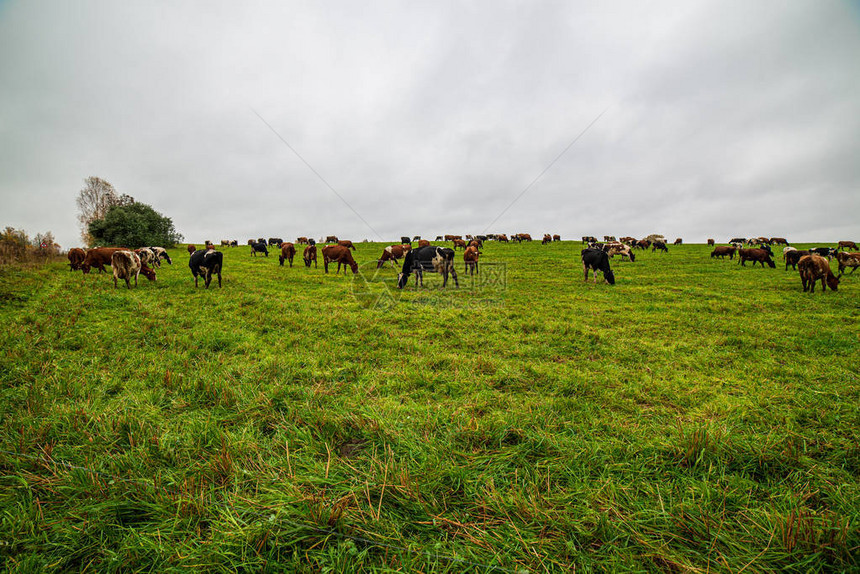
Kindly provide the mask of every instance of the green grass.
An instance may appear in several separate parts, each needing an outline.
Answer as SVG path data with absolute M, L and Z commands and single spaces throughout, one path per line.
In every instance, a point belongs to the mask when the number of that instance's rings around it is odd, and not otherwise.
M 461 289 L 438 290 L 439 276 L 425 276 L 426 289 L 392 292 L 397 302 L 380 310 L 352 297 L 352 279 L 315 269 L 278 267 L 276 258 L 251 258 L 247 247 L 225 249 L 224 288 L 194 289 L 184 250 L 177 249 L 152 284 L 141 278 L 138 289 L 115 289 L 109 275 L 71 273 L 59 263 L 38 269 L 0 269 L 0 450 L 0 560 L 7 571 L 331 571 L 491 571 L 488 565 L 533 571 L 839 571 L 860 569 L 860 471 L 858 350 L 860 346 L 860 275 L 844 277 L 838 292 L 803 294 L 797 272 L 748 267 L 709 258 L 706 245 L 671 246 L 668 254 L 645 252 L 634 263 L 613 261 L 617 285 L 583 283 L 577 242 L 485 246 L 483 260 L 505 263 L 507 289 L 468 287 L 458 252 Z M 382 244 L 358 244 L 358 263 L 376 260 Z

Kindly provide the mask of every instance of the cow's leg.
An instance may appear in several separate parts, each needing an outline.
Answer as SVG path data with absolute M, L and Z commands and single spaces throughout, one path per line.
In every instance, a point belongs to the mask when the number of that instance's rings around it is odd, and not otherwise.
M 113 278 L 114 281 L 115 289 L 117 288 L 117 278 L 115 274 Z
M 588 268 L 586 264 L 584 263 L 583 262 L 584 278 L 584 282 L 587 282 L 588 280 Z
M 221 284 L 221 274 L 220 267 L 217 272 L 219 288 L 220 289 L 222 285 Z
M 455 284 L 456 289 L 457 288 L 459 287 L 457 274 L 454 268 L 453 261 L 450 266 L 450 272 Z

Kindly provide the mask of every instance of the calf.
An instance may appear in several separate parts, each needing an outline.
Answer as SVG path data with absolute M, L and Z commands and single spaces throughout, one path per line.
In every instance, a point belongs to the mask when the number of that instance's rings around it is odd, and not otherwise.
M 381 269 L 386 261 L 390 261 L 393 267 L 411 248 L 411 244 L 403 244 L 401 245 L 393 245 L 386 247 L 378 260 L 377 269 Z
M 338 245 L 346 247 L 354 251 L 356 249 L 353 244 L 350 240 L 340 240 L 336 242 Z
M 714 250 L 711 253 L 711 258 L 718 257 L 722 259 L 728 255 L 731 261 L 737 249 L 737 248 L 733 246 L 716 246 Z
M 111 265 L 113 272 L 113 277 L 115 288 L 118 286 L 118 279 L 123 279 L 130 290 L 130 280 L 133 276 L 136 288 L 138 283 L 137 279 L 141 269 L 141 261 L 138 255 L 132 251 L 124 250 L 118 250 L 111 254 Z
M 433 246 L 428 246 L 411 250 L 406 254 L 401 272 L 398 276 L 398 288 L 404 288 L 408 281 L 409 276 L 412 272 L 416 272 L 416 286 L 419 282 L 423 287 L 423 275 L 424 271 L 440 273 L 443 278 L 443 287 L 447 286 L 448 274 L 452 276 L 456 287 L 459 287 L 457 275 L 454 266 L 454 259 L 455 253 L 453 249 Z
M 849 249 L 858 250 L 857 244 L 852 241 L 839 241 L 838 244 L 837 250 L 845 250 Z
M 836 291 L 840 280 L 832 273 L 829 260 L 821 256 L 812 254 L 801 257 L 797 265 L 800 275 L 804 292 L 810 291 L 814 293 L 815 284 L 820 278 L 822 285 L 822 291 L 826 291 L 826 287 L 830 287 L 831 290 Z
M 67 257 L 69 261 L 70 271 L 78 270 L 81 269 L 81 265 L 86 257 L 86 253 L 83 249 L 79 248 L 73 248 L 69 250 Z
M 606 282 L 611 285 L 615 284 L 614 274 L 610 267 L 608 253 L 600 249 L 590 248 L 586 248 L 581 251 L 581 259 L 583 264 L 584 276 L 584 281 L 588 281 L 589 270 L 594 271 L 595 284 L 597 281 L 597 271 L 601 271 Z
M 464 272 L 468 272 L 470 276 L 478 272 L 478 262 L 480 254 L 477 247 L 471 245 L 464 250 L 463 258 L 465 265 Z
M 860 264 L 860 252 L 839 252 L 836 257 L 838 264 L 838 270 L 841 275 L 847 267 L 851 267 L 851 275 Z
M 311 262 L 313 262 L 315 268 L 317 268 L 317 250 L 315 244 L 311 245 L 307 245 L 304 249 L 303 254 L 303 260 L 306 266 L 306 267 L 310 267 Z
M 269 253 L 265 242 L 257 242 L 252 245 L 251 255 L 256 257 L 257 253 L 263 253 L 267 258 Z
M 279 258 L 279 262 L 280 266 L 283 266 L 285 260 L 289 262 L 289 266 L 292 267 L 293 265 L 293 260 L 296 253 L 296 250 L 293 243 L 287 242 L 282 242 L 281 247 L 281 252 Z
M 748 249 L 741 249 L 738 251 L 739 259 L 739 263 L 744 267 L 747 260 L 753 261 L 753 265 L 754 267 L 756 262 L 760 263 L 763 268 L 766 262 L 771 268 L 775 268 L 775 263 L 772 259 L 770 253 L 764 249 L 756 248 L 752 248 Z
M 785 267 L 786 272 L 790 266 L 795 270 L 797 269 L 797 265 L 799 261 L 802 257 L 810 254 L 809 250 L 801 250 L 793 249 L 784 253 Z
M 195 288 L 198 288 L 198 277 L 204 278 L 204 285 L 208 290 L 213 274 L 217 275 L 218 279 L 219 289 L 222 285 L 222 278 L 221 273 L 223 265 L 223 253 L 217 251 L 213 249 L 195 251 L 190 258 L 189 265 L 195 281 Z
M 358 266 L 353 257 L 348 247 L 340 245 L 326 245 L 322 250 L 325 272 L 328 273 L 328 267 L 329 263 L 338 262 L 337 274 L 343 265 L 345 271 L 347 264 L 355 275 L 358 271 Z

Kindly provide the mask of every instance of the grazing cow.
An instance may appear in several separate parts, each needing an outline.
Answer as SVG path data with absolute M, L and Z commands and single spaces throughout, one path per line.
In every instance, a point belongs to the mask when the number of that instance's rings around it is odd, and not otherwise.
M 308 244 L 308 238 L 306 237 L 298 237 L 296 241 L 297 244 Z
M 842 250 L 852 249 L 856 251 L 858 248 L 856 243 L 852 241 L 839 241 L 838 244 L 837 251 L 841 249 Z
M 785 270 L 787 271 L 790 265 L 795 271 L 797 268 L 797 264 L 802 257 L 810 254 L 809 250 L 798 250 L 793 248 L 783 254 L 785 265 Z
M 407 243 L 405 244 L 387 246 L 378 260 L 377 269 L 381 269 L 386 261 L 390 261 L 393 266 L 411 249 L 411 243 Z
M 166 249 L 162 247 L 155 247 L 151 246 L 147 248 L 154 252 L 156 256 L 156 266 L 160 267 L 160 260 L 166 260 L 169 265 L 172 265 L 172 261 L 168 254 Z
M 304 249 L 303 254 L 303 260 L 306 266 L 306 267 L 310 267 L 311 261 L 314 263 L 314 267 L 317 268 L 317 250 L 315 244 L 311 245 L 307 245 Z
M 86 253 L 83 249 L 79 248 L 73 248 L 69 250 L 69 251 L 67 256 L 69 260 L 70 271 L 72 271 L 80 269 L 82 264 L 86 257 Z
M 610 258 L 617 254 L 621 255 L 623 260 L 626 258 L 635 263 L 635 255 L 629 245 L 619 242 L 612 242 L 614 243 L 609 243 L 603 246 L 602 249 L 607 252 Z
M 412 240 L 407 236 L 401 236 L 401 244 L 410 244 L 411 246 Z
M 747 260 L 753 261 L 753 268 L 756 262 L 760 263 L 763 268 L 766 262 L 771 268 L 775 268 L 775 263 L 770 256 L 773 255 L 766 250 L 759 248 L 751 248 L 747 249 L 742 249 L 738 250 L 739 262 L 744 267 Z
M 238 245 L 238 241 L 236 240 L 231 240 L 230 243 L 230 247 L 237 247 Z
M 325 242 L 328 243 L 336 243 L 338 242 L 338 238 L 339 237 L 331 235 L 333 236 L 328 236 L 325 238 Z
M 353 257 L 348 247 L 340 245 L 328 245 L 322 248 L 322 253 L 324 261 L 324 268 L 326 273 L 328 273 L 328 267 L 329 263 L 338 262 L 337 274 L 339 273 L 342 264 L 345 272 L 347 264 L 355 275 L 358 271 L 358 266 Z
M 307 242 L 309 246 L 310 245 L 316 245 L 316 240 L 312 238 L 309 238 Z
M 731 239 L 730 239 L 728 243 L 733 244 L 739 243 L 742 245 L 746 243 L 746 238 L 740 237 L 736 237 Z
M 713 246 L 715 245 L 715 241 L 713 238 L 709 238 L 708 240 L 707 238 L 707 245 L 709 246 Z
M 770 243 L 773 245 L 787 245 L 789 244 L 785 238 L 777 237 L 772 237 L 774 238 L 770 238 Z
M 615 242 L 617 241 L 615 237 L 616 236 L 604 235 L 604 242 Z
M 827 258 L 828 260 L 835 256 L 837 252 L 837 250 L 833 248 L 823 247 L 818 247 L 809 249 L 809 253 L 821 256 Z
M 584 276 L 584 281 L 588 281 L 589 270 L 594 271 L 595 284 L 597 281 L 597 271 L 601 271 L 606 282 L 611 285 L 615 284 L 614 274 L 610 267 L 608 253 L 601 249 L 589 248 L 581 250 L 581 259 L 583 264 Z
M 194 251 L 189 261 L 189 266 L 194 277 L 196 289 L 198 286 L 198 277 L 204 278 L 204 285 L 208 290 L 213 274 L 217 275 L 219 288 L 222 286 L 222 278 L 221 273 L 223 266 L 223 253 L 212 249 Z
M 596 237 L 592 236 L 582 236 L 582 243 L 586 244 L 587 243 L 592 243 L 597 241 Z
M 561 240 L 561 238 L 559 234 L 555 234 L 551 237 L 554 242 L 558 241 L 559 243 Z
M 187 247 L 187 251 L 189 254 L 189 255 L 196 251 L 196 246 L 192 244 L 189 244 Z
M 422 240 L 418 240 L 418 247 L 425 247 L 430 245 L 430 241 L 421 239 Z
M 483 248 L 483 242 L 479 239 L 473 239 L 468 243 L 467 248 L 471 246 L 477 248 L 475 249 L 479 249 Z
M 464 240 L 460 239 L 453 239 L 452 241 L 454 250 L 455 250 L 459 247 L 464 249 L 465 251 L 466 245 L 466 244 Z
M 134 250 L 134 253 L 138 255 L 141 265 L 146 265 L 150 267 L 158 267 L 157 257 L 151 249 L 145 247 Z
M 106 272 L 104 265 L 111 265 L 111 257 L 114 252 L 122 250 L 129 250 L 126 248 L 119 248 L 99 247 L 87 250 L 84 260 L 80 263 L 80 268 L 84 274 L 88 274 L 91 268 L 96 267 L 100 273 Z
M 841 275 L 847 267 L 851 267 L 851 274 L 853 274 L 857 267 L 860 266 L 860 252 L 839 252 L 836 257 L 838 264 L 838 270 Z
M 674 245 L 681 245 L 683 242 L 682 238 L 676 238 L 673 244 Z
M 230 242 L 229 240 L 220 240 L 220 245 L 223 246 L 228 246 L 229 248 Z
M 496 238 L 497 241 L 507 243 L 509 242 L 509 240 L 506 234 L 498 234 Z
M 281 252 L 279 258 L 279 262 L 280 266 L 283 266 L 286 259 L 289 263 L 289 267 L 293 267 L 293 260 L 296 253 L 296 250 L 293 243 L 287 242 L 283 242 L 281 245 Z
M 468 272 L 470 276 L 478 272 L 478 262 L 480 254 L 476 246 L 470 245 L 464 252 L 463 257 L 465 264 L 464 272 Z
M 822 285 L 822 291 L 826 291 L 826 287 L 830 287 L 831 290 L 837 291 L 839 280 L 832 272 L 829 260 L 821 256 L 811 254 L 802 257 L 797 264 L 801 279 L 804 292 L 810 291 L 814 293 L 815 284 L 820 278 Z
M 545 234 L 543 237 L 542 241 L 542 245 L 544 245 L 552 242 L 552 236 L 549 234 Z
M 130 280 L 133 276 L 136 288 L 138 283 L 137 279 L 141 269 L 141 261 L 138 255 L 132 251 L 124 250 L 118 250 L 111 254 L 111 265 L 113 272 L 113 277 L 115 288 L 118 286 L 118 279 L 123 279 L 130 290 Z
M 714 250 L 711 253 L 711 258 L 718 257 L 722 259 L 728 254 L 730 260 L 733 259 L 734 255 L 737 250 L 737 248 L 733 246 L 716 246 Z
M 448 274 L 452 276 L 456 287 L 459 287 L 457 275 L 454 266 L 454 259 L 455 253 L 453 249 L 433 246 L 416 248 L 406 254 L 401 272 L 398 276 L 398 288 L 404 288 L 408 281 L 409 276 L 412 272 L 416 272 L 416 284 L 423 286 L 423 275 L 424 271 L 440 273 L 443 278 L 443 287 L 447 286 Z
M 643 250 L 647 250 L 651 245 L 651 241 L 647 239 L 643 239 L 638 241 L 637 241 L 633 247 L 638 248 Z
M 652 244 L 652 253 L 657 250 L 660 250 L 664 252 L 668 253 L 668 249 L 665 243 L 666 242 L 656 241 Z
M 336 244 L 346 247 L 351 250 L 355 251 L 356 249 L 353 244 L 350 240 L 340 240 L 336 242 L 338 243 Z
M 257 242 L 257 241 L 253 239 L 249 239 L 247 242 L 247 245 L 252 246 L 253 246 L 253 244 Z
M 257 253 L 263 253 L 267 258 L 269 253 L 265 242 L 253 243 L 251 252 L 252 256 L 256 257 Z
M 521 234 L 517 234 L 519 241 L 526 241 L 531 242 L 532 238 L 530 234 L 526 233 L 519 233 Z
M 268 246 L 279 246 L 282 242 L 283 244 L 283 239 L 281 238 L 269 238 L 268 241 Z

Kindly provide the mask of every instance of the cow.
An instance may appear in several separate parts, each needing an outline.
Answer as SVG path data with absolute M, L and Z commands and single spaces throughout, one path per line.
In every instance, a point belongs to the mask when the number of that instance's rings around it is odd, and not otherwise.
M 195 250 L 196 252 L 196 247 L 194 244 L 191 244 L 187 245 L 187 251 L 189 254 L 190 255 L 194 253 Z
M 141 261 L 138 255 L 132 251 L 124 250 L 117 250 L 111 254 L 111 264 L 115 288 L 118 288 L 118 279 L 123 279 L 130 290 L 130 279 L 134 278 L 136 288 L 138 284 L 137 280 L 141 269 Z
M 401 242 L 401 244 L 410 244 L 411 246 L 412 240 L 410 237 L 406 236 L 401 236 L 400 240 Z M 420 239 L 420 237 L 417 238 Z
M 707 238 L 707 245 L 710 246 L 715 246 L 715 241 L 713 238 L 709 238 L 708 240 Z
M 622 255 L 622 260 L 626 258 L 635 263 L 635 255 L 629 246 L 620 242 L 615 242 L 604 245 L 602 249 L 607 252 L 610 258 L 617 254 Z
M 298 237 L 296 241 L 296 244 L 308 244 L 308 238 L 306 237 Z
M 611 285 L 615 285 L 615 278 L 610 266 L 608 253 L 601 249 L 589 248 L 581 250 L 581 260 L 583 264 L 584 276 L 584 281 L 588 281 L 589 270 L 594 271 L 595 284 L 597 281 L 597 271 L 601 271 L 605 281 Z
M 783 254 L 784 259 L 785 263 L 785 270 L 787 271 L 790 265 L 795 271 L 797 268 L 797 264 L 802 257 L 810 254 L 809 250 L 803 250 L 791 249 Z
M 480 254 L 476 246 L 471 245 L 464 250 L 463 259 L 465 264 L 464 273 L 468 272 L 470 276 L 478 272 L 478 262 Z
M 230 241 L 228 240 L 220 240 L 220 245 L 229 247 L 230 245 Z
M 430 241 L 421 239 L 419 240 L 418 241 L 418 247 L 425 247 L 430 245 Z
M 552 236 L 549 234 L 544 234 L 541 244 L 544 245 L 552 242 Z
M 325 242 L 328 243 L 337 243 L 338 241 L 338 237 L 333 235 L 332 236 L 328 236 L 325 238 Z
M 718 257 L 722 259 L 728 254 L 730 260 L 733 259 L 734 255 L 737 250 L 737 248 L 733 246 L 716 246 L 714 250 L 711 253 L 711 258 Z
M 338 262 L 337 274 L 339 273 L 342 264 L 345 272 L 347 264 L 355 275 L 358 271 L 358 266 L 353 257 L 348 247 L 340 245 L 328 245 L 322 248 L 322 253 L 324 261 L 324 268 L 326 273 L 328 273 L 328 267 L 329 263 Z
M 666 242 L 656 241 L 652 244 L 652 253 L 657 250 L 660 250 L 664 252 L 668 253 L 668 249 L 665 243 Z
M 411 248 L 411 244 L 409 243 L 398 245 L 393 245 L 386 247 L 378 260 L 377 269 L 381 269 L 386 261 L 390 261 L 393 267 Z
M 774 238 L 770 238 L 770 243 L 773 245 L 789 245 L 788 241 L 784 238 L 780 237 L 772 237 Z
M 674 245 L 682 245 L 683 241 L 682 238 L 676 238 L 673 244 Z
M 195 281 L 195 288 L 198 288 L 198 277 L 204 278 L 204 285 L 208 290 L 213 274 L 217 275 L 219 288 L 221 288 L 222 284 L 223 253 L 212 249 L 195 251 L 190 258 L 189 265 Z
M 822 247 L 809 248 L 809 253 L 821 256 L 827 258 L 828 260 L 835 256 L 837 252 L 835 248 Z
M 744 243 L 742 242 L 731 242 L 730 245 L 736 249 L 740 249 L 744 248 Z
M 770 268 L 775 268 L 775 262 L 772 260 L 771 255 L 767 250 L 759 248 L 750 248 L 746 249 L 742 249 L 738 250 L 739 260 L 739 264 L 745 267 L 745 262 L 749 260 L 753 261 L 753 268 L 756 262 L 760 263 L 763 268 L 766 262 Z
M 86 257 L 86 253 L 83 249 L 79 248 L 73 248 L 69 250 L 67 256 L 69 261 L 70 271 L 73 271 L 81 269 L 81 265 Z
M 560 242 L 561 240 L 561 238 L 559 234 L 555 234 L 552 236 L 552 240 L 555 242 Z
M 436 236 L 435 241 L 443 241 L 443 236 Z
M 637 241 L 633 247 L 638 248 L 643 250 L 647 250 L 651 245 L 651 241 L 647 239 L 643 239 L 638 241 Z
M 341 240 L 337 241 L 338 245 L 346 247 L 351 250 L 355 251 L 356 249 L 353 244 L 350 240 Z
M 289 266 L 292 267 L 293 265 L 293 260 L 296 253 L 296 250 L 293 243 L 287 242 L 281 242 L 281 252 L 279 258 L 279 262 L 280 266 L 283 266 L 285 260 L 289 262 Z
M 308 238 L 307 244 L 310 245 L 316 245 L 317 241 L 316 240 L 312 238 Z
M 837 250 L 845 250 L 849 249 L 858 250 L 857 244 L 852 241 L 839 241 L 838 244 Z
M 269 238 L 268 241 L 268 246 L 279 246 L 282 242 L 283 244 L 283 239 L 281 238 Z
M 453 249 L 455 250 L 459 247 L 465 250 L 466 246 L 465 240 L 461 239 L 453 239 L 452 241 L 453 245 Z
M 423 285 L 423 275 L 424 271 L 439 273 L 443 276 L 443 288 L 447 285 L 449 273 L 452 277 L 456 287 L 459 287 L 457 275 L 454 266 L 455 253 L 453 249 L 434 246 L 427 246 L 411 250 L 405 257 L 401 272 L 398 276 L 398 288 L 402 289 L 406 286 L 410 274 L 415 271 L 416 277 L 416 285 Z
M 851 271 L 850 274 L 853 274 L 857 267 L 860 266 L 860 252 L 839 252 L 836 257 L 838 264 L 838 270 L 841 275 L 847 267 L 851 267 Z
M 839 278 L 832 273 L 829 260 L 824 257 L 813 254 L 802 256 L 797 265 L 801 279 L 804 292 L 809 292 L 814 293 L 815 284 L 820 278 L 822 285 L 822 291 L 826 291 L 827 287 L 836 292 L 839 284 Z
M 517 234 L 519 241 L 526 241 L 531 242 L 532 238 L 530 234 L 526 233 L 519 233 L 521 234 Z
M 168 254 L 166 249 L 162 247 L 150 246 L 149 248 L 156 256 L 156 266 L 160 267 L 160 260 L 166 260 L 169 265 L 172 265 L 172 261 Z
M 257 243 L 262 243 L 266 244 L 267 242 L 268 241 L 264 238 L 258 238 L 256 242 Z
M 133 251 L 138 256 L 142 265 L 144 264 L 150 267 L 157 267 L 157 257 L 151 249 L 143 247 Z
M 311 261 L 314 263 L 314 267 L 317 268 L 317 250 L 315 244 L 313 245 L 308 245 L 304 248 L 303 255 L 303 260 L 306 266 L 306 267 L 310 267 Z
M 496 236 L 496 240 L 500 242 L 508 243 L 510 241 L 509 240 L 506 234 L 500 234 Z
M 129 250 L 126 248 L 97 247 L 87 251 L 84 260 L 80 263 L 80 268 L 84 274 L 88 274 L 92 267 L 99 269 L 99 273 L 106 272 L 104 265 L 111 265 L 111 257 L 114 252 L 122 250 Z
M 604 235 L 603 241 L 606 242 L 615 242 L 617 241 L 615 237 L 615 236 L 608 235 Z
M 731 244 L 739 243 L 742 245 L 746 243 L 746 238 L 740 237 L 736 237 L 731 239 L 730 239 L 728 243 Z
M 257 253 L 263 253 L 267 258 L 269 253 L 265 242 L 257 242 L 252 245 L 251 255 L 256 257 Z
M 257 241 L 253 239 L 248 239 L 247 241 L 247 245 L 249 246 L 253 246 Z
M 423 238 L 419 235 L 417 235 L 413 237 L 412 241 L 419 241 Z M 411 242 L 410 243 L 411 245 Z

